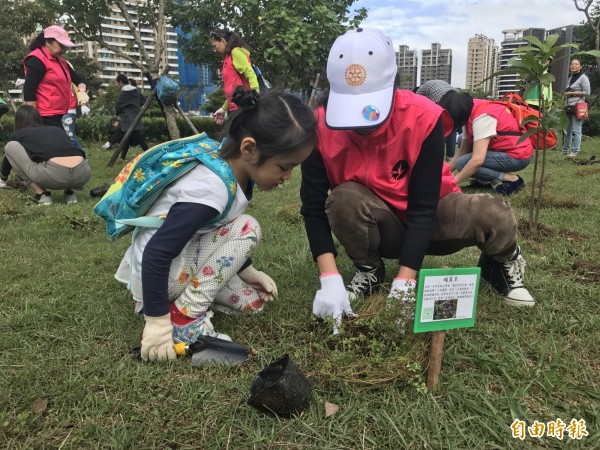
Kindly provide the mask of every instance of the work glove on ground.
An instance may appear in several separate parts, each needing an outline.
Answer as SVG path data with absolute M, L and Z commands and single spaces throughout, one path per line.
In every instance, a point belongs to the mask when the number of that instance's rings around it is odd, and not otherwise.
M 273 279 L 262 271 L 258 271 L 251 265 L 238 273 L 239 277 L 246 283 L 264 294 L 264 296 L 261 295 L 262 300 L 267 301 L 273 301 L 278 295 L 277 287 Z
M 89 97 L 87 93 L 83 91 L 79 90 L 78 92 L 77 90 L 77 101 L 79 105 L 84 105 L 88 103 L 89 103 Z
M 102 145 L 103 150 L 104 149 L 106 149 L 110 148 L 110 142 L 106 142 L 106 143 Z
M 338 328 L 341 323 L 343 315 L 355 316 L 350 305 L 348 294 L 340 274 L 325 274 L 320 277 L 321 289 L 317 291 L 313 303 L 313 314 L 320 318 L 333 318 L 335 321 L 334 330 L 334 334 L 337 334 Z
M 176 360 L 176 354 L 173 345 L 173 329 L 169 313 L 163 316 L 155 317 L 145 316 L 145 325 L 142 336 L 141 347 L 141 356 L 144 361 L 167 360 Z

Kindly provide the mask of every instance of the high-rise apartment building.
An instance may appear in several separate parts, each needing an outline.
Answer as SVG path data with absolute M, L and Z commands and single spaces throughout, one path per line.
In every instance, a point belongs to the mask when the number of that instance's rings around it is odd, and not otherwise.
M 402 89 L 413 90 L 417 85 L 417 80 L 418 58 L 416 50 L 411 50 L 405 45 L 400 45 L 399 50 L 396 54 L 399 78 L 400 83 L 398 88 Z
M 502 31 L 504 37 L 501 46 L 500 52 L 499 71 L 508 68 L 508 61 L 516 55 L 515 50 L 519 47 L 529 44 L 524 38 L 526 36 L 536 36 L 541 42 L 545 41 L 546 31 L 544 28 L 523 28 L 521 29 L 511 29 Z M 497 97 L 499 97 L 507 93 L 515 92 L 519 91 L 520 77 L 517 73 L 513 74 L 502 75 L 498 77 Z
M 422 50 L 421 55 L 421 62 L 420 85 L 430 80 L 443 80 L 451 84 L 452 60 L 452 49 L 442 49 L 440 43 L 431 43 L 431 50 Z
M 139 85 L 150 88 L 143 73 L 127 59 L 117 57 L 114 52 L 100 47 L 96 42 L 87 41 L 83 44 L 78 45 L 74 51 L 81 51 L 99 63 L 102 67 L 100 77 L 104 86 L 114 80 L 118 74 L 123 73 L 128 77 L 137 80 Z M 102 33 L 104 40 L 114 46 L 118 47 L 124 52 L 133 57 L 142 61 L 139 50 L 135 44 L 133 36 L 120 11 L 116 6 L 112 4 L 110 15 L 102 19 Z M 177 39 L 175 30 L 167 23 L 164 30 L 158 32 L 165 35 L 166 53 L 161 63 L 162 67 L 167 64 L 171 67 L 169 77 L 178 77 Z M 129 15 L 139 31 L 142 41 L 151 57 L 154 58 L 155 43 L 157 39 L 157 32 L 153 27 L 139 23 L 135 0 L 127 2 Z
M 494 40 L 480 34 L 476 34 L 475 37 L 470 38 L 468 43 L 466 76 L 465 89 L 473 92 L 481 90 L 489 95 L 495 95 L 497 88 L 497 78 L 487 79 L 498 69 L 498 62 L 499 50 Z

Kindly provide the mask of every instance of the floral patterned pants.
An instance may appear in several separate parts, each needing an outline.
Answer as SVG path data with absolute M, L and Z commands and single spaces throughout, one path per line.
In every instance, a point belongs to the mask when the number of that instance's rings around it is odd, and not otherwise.
M 226 313 L 242 312 L 246 314 L 263 310 L 263 301 L 256 290 L 241 280 L 237 273 L 261 240 L 262 235 L 259 223 L 251 216 L 243 214 L 234 220 L 208 233 L 194 236 L 184 248 L 181 254 L 173 261 L 169 277 L 169 300 L 174 301 L 178 310 L 187 317 L 195 318 L 205 313 L 209 308 Z

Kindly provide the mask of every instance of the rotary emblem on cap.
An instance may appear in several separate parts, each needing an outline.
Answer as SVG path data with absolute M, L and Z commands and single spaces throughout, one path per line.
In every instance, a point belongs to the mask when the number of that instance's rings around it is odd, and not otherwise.
M 364 66 L 357 64 L 351 64 L 346 68 L 345 75 L 345 79 L 348 85 L 355 87 L 362 85 L 365 81 L 367 77 L 366 70 Z

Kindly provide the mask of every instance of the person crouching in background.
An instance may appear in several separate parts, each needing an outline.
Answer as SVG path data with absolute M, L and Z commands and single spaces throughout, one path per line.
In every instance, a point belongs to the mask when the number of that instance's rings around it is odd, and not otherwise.
M 9 141 L 5 147 L 5 160 L 2 164 L 1 178 L 7 178 L 11 168 L 15 169 L 35 191 L 35 201 L 42 205 L 51 205 L 52 201 L 50 190 L 63 190 L 66 204 L 77 203 L 77 198 L 73 190 L 83 188 L 91 176 L 91 170 L 84 152 L 77 148 L 62 129 L 54 126 L 43 125 L 42 118 L 35 107 L 23 104 L 17 111 L 15 117 L 15 132 L 9 137 Z

